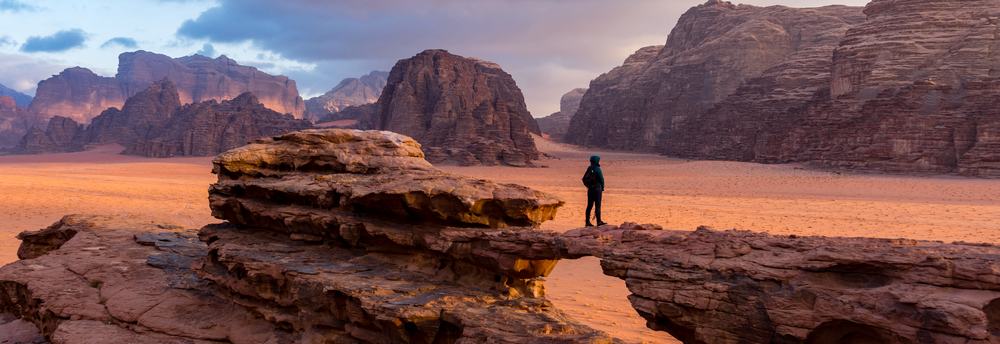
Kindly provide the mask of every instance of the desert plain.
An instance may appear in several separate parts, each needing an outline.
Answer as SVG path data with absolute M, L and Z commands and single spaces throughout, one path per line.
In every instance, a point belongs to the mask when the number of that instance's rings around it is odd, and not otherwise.
M 719 230 L 736 229 L 781 234 L 890 238 L 999 243 L 1000 235 L 1000 181 L 941 175 L 881 175 L 827 170 L 792 164 L 768 165 L 733 162 L 679 160 L 656 155 L 593 151 L 536 138 L 539 149 L 550 156 L 535 163 L 542 168 L 438 166 L 447 171 L 501 182 L 521 184 L 559 196 L 567 202 L 554 220 L 544 223 L 541 228 L 560 232 L 583 226 L 586 195 L 580 179 L 591 155 L 601 155 L 606 181 L 602 217 L 607 223 L 654 223 L 673 230 L 692 230 L 703 225 Z M 119 155 L 123 147 L 112 145 L 78 153 L 0 157 L 0 265 L 15 261 L 19 242 L 14 236 L 23 231 L 44 228 L 68 213 L 103 214 L 150 221 L 170 230 L 194 231 L 207 224 L 221 221 L 211 217 L 207 202 L 207 187 L 214 182 L 210 157 L 155 159 Z M 584 324 L 610 333 L 628 343 L 678 343 L 668 334 L 647 329 L 626 298 L 629 293 L 622 280 L 602 275 L 597 258 L 561 261 L 546 281 L 548 298 L 560 308 Z

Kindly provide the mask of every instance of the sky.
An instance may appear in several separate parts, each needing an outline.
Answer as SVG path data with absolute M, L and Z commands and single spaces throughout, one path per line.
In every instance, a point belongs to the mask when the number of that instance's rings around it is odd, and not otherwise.
M 373 70 L 389 71 L 397 60 L 408 58 L 426 49 L 446 49 L 454 54 L 496 62 L 516 80 L 534 117 L 544 117 L 558 110 L 561 95 L 577 87 L 587 87 L 592 79 L 622 63 L 630 54 L 644 46 L 663 44 L 681 14 L 706 0 L 222 0 L 0 0 L 0 84 L 33 96 L 38 82 L 73 66 L 87 67 L 103 77 L 116 74 L 119 53 L 142 49 L 177 58 L 197 53 L 215 58 L 223 54 L 245 65 L 255 66 L 264 72 L 289 76 L 296 81 L 300 94 L 307 99 L 328 91 L 345 78 L 359 77 Z M 787 0 L 796 7 L 813 7 L 834 4 L 864 6 L 867 0 Z M 741 2 L 762 7 L 784 3 L 773 0 L 749 0 Z

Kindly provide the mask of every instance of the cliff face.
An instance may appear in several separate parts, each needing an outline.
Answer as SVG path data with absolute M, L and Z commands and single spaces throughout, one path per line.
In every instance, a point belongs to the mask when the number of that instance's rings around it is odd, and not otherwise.
M 126 149 L 122 154 L 161 158 L 177 156 L 213 156 L 234 148 L 242 146 L 255 139 L 281 134 L 311 127 L 311 123 L 305 120 L 299 120 L 266 108 L 252 93 L 245 93 L 234 99 L 218 103 L 213 100 L 199 103 L 189 104 L 177 109 L 169 119 L 151 130 L 154 134 L 148 139 L 137 142 Z
M 93 119 L 92 123 L 82 130 L 70 119 L 58 116 L 51 118 L 46 132 L 34 127 L 12 152 L 22 154 L 38 154 L 83 150 L 86 146 L 116 143 L 126 147 L 124 154 L 152 157 L 195 156 L 213 156 L 258 138 L 311 127 L 308 121 L 295 119 L 267 108 L 251 93 L 246 93 L 232 100 L 218 102 L 211 100 L 182 106 L 177 87 L 166 77 L 128 99 L 121 110 L 111 107 Z
M 595 79 L 584 97 L 567 134 L 566 142 L 588 146 L 635 150 L 660 151 L 672 135 L 680 130 L 685 122 L 703 115 L 713 106 L 726 99 L 747 81 L 790 59 L 801 58 L 816 49 L 831 49 L 839 44 L 840 39 L 848 28 L 863 21 L 864 17 L 859 8 L 839 6 L 805 9 L 776 6 L 764 8 L 712 0 L 687 11 L 679 20 L 664 46 L 642 48 L 622 65 Z
M 873 1 L 864 10 L 868 20 L 848 30 L 837 49 L 817 51 L 816 58 L 790 60 L 748 83 L 729 99 L 698 120 L 689 122 L 663 149 L 665 153 L 684 157 L 769 162 L 799 161 L 829 167 L 892 172 L 954 172 L 977 176 L 1000 176 L 1000 146 L 996 140 L 998 115 L 995 105 L 1000 98 L 1000 59 L 991 52 L 1000 47 L 1000 39 L 993 34 L 997 31 L 998 1 L 947 2 Z
M 28 131 L 31 127 L 42 125 L 44 122 L 39 118 L 38 114 L 27 110 L 25 107 L 17 104 L 15 99 L 11 97 L 0 95 L 0 147 L 12 147 L 18 144 L 20 140 Z
M 330 114 L 338 112 L 349 106 L 358 106 L 366 104 L 375 103 L 379 98 L 385 86 L 389 73 L 382 71 L 372 71 L 372 72 L 359 78 L 348 78 L 343 80 L 331 90 L 320 96 L 306 100 L 306 110 L 320 117 Z
M 70 118 L 81 123 L 89 123 L 91 119 L 110 107 L 121 107 L 127 98 L 120 87 L 118 80 L 114 78 L 102 77 L 85 68 L 75 67 L 64 70 L 59 74 L 39 82 L 35 97 L 28 109 L 33 112 L 38 113 L 46 120 L 56 115 Z
M 563 95 L 560 100 L 560 111 L 545 117 L 536 119 L 541 132 L 547 135 L 552 139 L 557 141 L 561 141 L 567 132 L 571 119 L 578 109 L 583 96 L 586 92 L 588 88 L 576 88 Z
M 284 76 L 274 76 L 261 72 L 254 67 L 240 65 L 224 56 L 214 59 L 198 55 L 173 59 L 167 56 L 144 51 L 138 51 L 120 54 L 118 72 L 115 78 L 101 77 L 84 68 L 70 68 L 51 78 L 40 82 L 29 110 L 38 114 L 43 121 L 57 115 L 71 118 L 80 123 L 90 123 L 91 119 L 109 108 L 121 108 L 127 99 L 150 87 L 154 82 L 168 77 L 175 83 L 181 104 L 214 100 L 219 101 L 233 99 L 246 92 L 253 92 L 267 108 L 283 113 L 289 113 L 298 118 L 303 118 L 306 114 L 304 102 L 299 95 L 294 81 Z
M 526 166 L 539 156 L 530 133 L 540 133 L 536 122 L 527 110 L 520 90 L 510 75 L 506 73 L 495 63 L 453 55 L 444 50 L 427 50 L 411 58 L 400 60 L 393 68 L 378 104 L 376 129 L 393 131 L 413 137 L 420 143 L 432 163 L 455 161 L 463 165 L 489 165 L 506 164 L 516 166 Z
M 211 100 L 221 101 L 233 99 L 244 93 L 249 92 L 257 95 L 262 104 L 273 110 L 283 113 L 289 113 L 298 118 L 303 118 L 305 111 L 305 103 L 299 95 L 295 82 L 287 77 L 268 75 L 251 66 L 243 66 L 225 56 L 214 59 L 199 55 L 195 55 L 173 59 L 167 56 L 144 51 L 120 54 L 118 72 L 115 77 L 121 81 L 123 93 L 129 97 L 145 89 L 155 81 L 169 77 L 177 87 L 182 104 L 196 103 Z

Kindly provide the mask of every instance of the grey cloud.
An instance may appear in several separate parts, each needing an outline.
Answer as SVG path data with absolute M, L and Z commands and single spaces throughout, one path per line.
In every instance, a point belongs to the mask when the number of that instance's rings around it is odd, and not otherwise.
M 16 47 L 17 43 L 13 38 L 8 35 L 2 35 L 4 36 L 0 36 L 0 47 Z
M 87 39 L 87 34 L 82 29 L 69 29 L 60 31 L 50 36 L 30 36 L 21 47 L 21 51 L 26 52 L 60 52 L 83 46 L 84 41 Z
M 196 54 L 197 54 L 209 57 L 215 57 L 217 53 L 213 45 L 209 44 L 210 43 L 205 43 L 202 48 L 202 49 L 197 51 Z
M 100 46 L 103 49 L 118 47 L 129 49 L 137 49 L 138 45 L 135 39 L 124 37 L 116 37 L 107 41 Z
M 323 78 L 330 89 L 344 77 L 358 77 L 373 69 L 385 70 L 399 59 L 406 58 L 426 49 L 441 48 L 459 55 L 476 57 L 498 63 L 512 75 L 524 92 L 530 110 L 537 116 L 543 116 L 558 110 L 559 96 L 576 87 L 587 87 L 590 80 L 622 63 L 627 56 L 642 46 L 663 44 L 679 16 L 691 7 L 701 4 L 706 0 L 640 0 L 618 1 L 593 0 L 412 0 L 354 1 L 289 0 L 278 2 L 263 0 L 220 0 L 218 5 L 183 23 L 175 33 L 180 39 L 209 41 L 215 43 L 246 43 L 284 58 L 318 65 L 317 70 L 289 72 L 303 88 L 311 89 Z M 541 80 L 537 75 L 547 75 L 557 80 Z
M 19 1 L 15 0 L 0 0 L 0 12 L 8 11 L 15 13 L 23 11 L 35 11 L 39 9 L 35 6 L 29 5 Z
M 0 75 L 0 83 L 6 86 L 27 94 L 33 96 L 38 82 L 58 73 L 67 67 L 64 63 L 17 54 L 10 54 L 0 53 L 0 70 L 4 71 Z

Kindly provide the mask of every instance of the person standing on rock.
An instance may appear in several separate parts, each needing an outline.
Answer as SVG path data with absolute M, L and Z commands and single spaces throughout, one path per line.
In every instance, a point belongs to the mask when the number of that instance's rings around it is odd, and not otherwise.
M 588 188 L 587 195 L 588 201 L 586 211 L 586 227 L 594 226 L 590 220 L 591 211 L 593 208 L 598 227 L 607 224 L 601 220 L 601 205 L 602 195 L 605 185 L 603 174 L 599 164 L 600 156 L 592 156 L 590 159 L 591 164 L 587 169 L 583 178 L 584 185 Z

